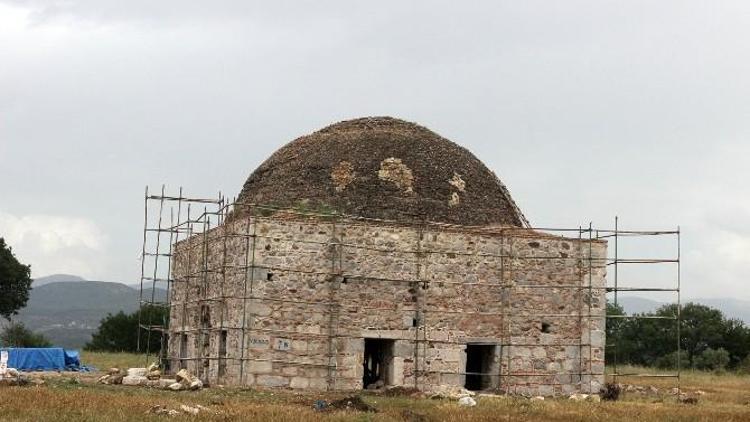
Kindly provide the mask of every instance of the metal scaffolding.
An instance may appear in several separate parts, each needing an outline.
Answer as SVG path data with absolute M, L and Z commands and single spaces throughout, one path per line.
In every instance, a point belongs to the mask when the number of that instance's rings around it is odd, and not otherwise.
M 537 345 L 514 342 L 510 338 L 516 316 L 510 313 L 510 306 L 503 306 L 502 313 L 446 309 L 428 306 L 430 282 L 423 275 L 423 261 L 428 255 L 448 253 L 482 259 L 497 259 L 499 280 L 480 284 L 503 291 L 509 305 L 518 286 L 513 283 L 513 260 L 567 259 L 579 269 L 577 280 L 565 284 L 543 285 L 522 285 L 523 289 L 570 289 L 576 293 L 578 311 L 573 314 L 538 313 L 534 317 L 576 319 L 582 334 L 584 324 L 591 330 L 591 321 L 604 315 L 592 315 L 592 298 L 598 293 L 613 293 L 617 305 L 619 292 L 669 291 L 677 293 L 677 314 L 672 319 L 676 321 L 678 360 L 680 347 L 680 327 L 679 231 L 621 231 L 616 217 L 614 229 L 599 229 L 592 226 L 573 228 L 499 228 L 461 227 L 462 232 L 481 234 L 502 234 L 507 253 L 494 254 L 465 251 L 434 251 L 423 247 L 421 239 L 424 227 L 458 227 L 444 224 L 397 224 L 417 228 L 420 239 L 414 249 L 382 249 L 347 243 L 337 236 L 339 222 L 343 220 L 367 223 L 393 223 L 380 220 L 228 201 L 219 193 L 216 198 L 193 198 L 184 196 L 182 187 L 176 196 L 167 195 L 163 185 L 159 194 L 150 194 L 146 187 L 141 269 L 138 347 L 147 357 L 156 352 L 165 368 L 176 357 L 167 355 L 168 335 L 194 335 L 201 340 L 198 355 L 177 357 L 180 367 L 191 361 L 203 362 L 202 368 L 208 368 L 211 361 L 218 361 L 219 375 L 226 371 L 227 360 L 239 362 L 239 385 L 245 382 L 245 361 L 265 361 L 245 353 L 248 332 L 261 332 L 327 340 L 326 364 L 286 361 L 272 361 L 281 364 L 326 368 L 329 389 L 336 389 L 336 381 L 343 379 L 337 372 L 337 339 L 353 337 L 340 328 L 339 315 L 346 307 L 337 300 L 337 283 L 328 283 L 328 300 L 313 301 L 292 297 L 271 297 L 255 294 L 257 241 L 271 238 L 256 231 L 258 221 L 273 220 L 275 213 L 318 219 L 330 225 L 332 235 L 329 241 L 296 240 L 332 250 L 329 271 L 263 264 L 265 270 L 327 277 L 333 280 L 371 280 L 409 285 L 415 299 L 413 308 L 403 309 L 414 313 L 414 338 L 405 339 L 414 343 L 414 361 L 417 366 L 430 344 L 456 343 L 452 340 L 428 337 L 427 320 L 435 315 L 457 313 L 468 315 L 503 317 L 505 334 L 500 345 L 505 362 L 497 373 L 459 371 L 447 373 L 453 375 L 477 375 L 497 378 L 499 388 L 507 377 L 530 378 L 549 377 L 550 373 L 512 372 L 511 348 Z M 272 301 L 328 309 L 327 331 L 315 334 L 247 326 L 248 300 Z M 344 271 L 341 263 L 344 248 L 405 256 L 416 265 L 416 273 L 411 278 L 389 278 Z M 535 231 L 578 239 L 589 250 L 576 257 L 544 256 L 528 257 L 514 254 L 514 232 Z M 620 286 L 618 282 L 619 266 L 647 264 L 677 264 L 677 286 L 667 289 L 645 286 Z M 677 236 L 677 257 L 664 259 L 619 257 L 618 240 L 625 237 Z M 174 245 L 194 238 L 203 249 L 198 270 L 176 277 L 173 272 Z M 211 335 L 225 335 L 229 331 L 239 332 L 241 338 L 240 357 L 226 357 L 206 350 Z M 586 343 L 579 334 L 577 342 L 553 344 L 560 346 L 576 346 L 580 349 L 577 382 L 582 383 L 602 374 L 593 370 L 591 337 Z M 224 230 L 219 238 L 208 236 L 240 208 L 249 211 L 244 218 L 245 224 L 241 230 Z M 185 299 L 173 303 L 173 286 L 175 282 L 197 283 L 199 290 L 197 298 L 189 298 L 186 286 Z M 238 324 L 227 323 L 224 318 L 228 299 L 242 300 L 242 321 Z M 613 284 L 601 287 L 591 285 L 595 265 L 613 270 Z M 227 244 L 236 239 L 244 243 L 244 258 L 241 264 L 227 262 Z M 592 258 L 592 244 L 601 240 L 612 241 L 614 256 Z M 240 295 L 226 293 L 227 276 L 239 275 L 243 278 Z M 221 318 L 217 327 L 203 324 L 210 306 L 219 306 Z M 185 327 L 189 306 L 200 308 L 200 327 Z M 658 375 L 618 373 L 615 353 L 613 380 L 625 376 L 675 376 L 679 388 L 680 362 L 676 374 Z M 442 372 L 416 366 L 413 386 L 419 389 L 421 376 Z M 208 248 L 221 248 L 223 259 L 219 264 L 208 262 Z M 169 328 L 169 313 L 181 312 L 182 326 Z M 152 307 L 164 310 L 160 322 L 150 318 Z M 446 279 L 440 283 L 467 286 L 479 283 Z M 385 312 L 387 308 L 358 305 L 357 310 Z M 220 280 L 218 294 L 209 295 L 211 280 Z M 623 318 L 656 318 L 624 315 L 606 315 L 606 319 Z M 159 350 L 152 350 L 152 336 L 159 337 Z M 156 293 L 161 287 L 167 291 L 162 301 Z M 617 338 L 606 346 L 617 348 Z M 188 254 L 187 268 L 193 265 Z M 209 375 L 205 372 L 197 375 L 205 378 Z

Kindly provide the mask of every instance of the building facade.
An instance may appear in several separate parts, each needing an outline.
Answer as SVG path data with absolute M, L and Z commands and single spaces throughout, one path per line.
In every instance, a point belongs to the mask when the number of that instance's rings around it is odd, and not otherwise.
M 319 195 L 299 207 L 300 188 L 288 202 L 269 200 L 274 206 L 259 205 L 252 189 L 259 176 L 254 174 L 219 226 L 205 228 L 173 246 L 168 355 L 172 369 L 186 368 L 210 384 L 242 385 L 317 390 L 354 390 L 404 385 L 428 391 L 451 386 L 529 395 L 547 395 L 598 392 L 604 380 L 606 242 L 590 238 L 590 233 L 576 232 L 567 237 L 530 229 L 502 184 L 495 178 L 502 216 L 482 213 L 494 203 L 462 209 L 471 224 L 460 225 L 459 203 L 482 201 L 482 192 L 471 194 L 474 173 L 452 159 L 445 175 L 431 176 L 428 168 L 421 172 L 413 157 L 404 158 L 387 149 L 371 156 L 375 168 L 358 164 L 356 153 L 311 168 L 327 173 L 329 201 Z M 399 195 L 383 219 L 369 206 L 364 218 L 341 213 L 357 208 L 354 200 L 372 193 L 357 192 L 356 183 L 381 184 L 392 190 L 385 198 Z M 392 131 L 393 121 L 388 121 L 388 128 L 369 127 L 328 132 L 327 138 L 356 133 L 354 144 Z M 432 216 L 427 206 L 442 194 L 443 201 Z M 421 131 L 409 127 L 408 136 L 423 138 Z M 430 192 L 431 197 L 417 205 L 423 193 Z M 346 199 L 347 189 L 360 196 Z M 415 219 L 412 210 L 427 210 Z M 322 202 L 334 210 L 320 210 Z

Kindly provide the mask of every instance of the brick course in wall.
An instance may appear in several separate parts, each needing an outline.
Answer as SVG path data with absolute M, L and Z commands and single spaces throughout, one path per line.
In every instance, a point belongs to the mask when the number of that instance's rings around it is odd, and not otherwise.
M 385 339 L 391 341 L 387 384 L 411 386 L 430 391 L 442 385 L 462 386 L 466 383 L 467 345 L 489 349 L 483 387 L 513 394 L 542 395 L 597 392 L 604 380 L 605 274 L 606 243 L 598 240 L 565 238 L 523 228 L 485 228 L 433 225 L 400 225 L 375 221 L 325 218 L 276 217 L 241 217 L 175 244 L 173 261 L 168 353 L 173 371 L 184 366 L 208 383 L 318 390 L 362 390 L 365 339 Z

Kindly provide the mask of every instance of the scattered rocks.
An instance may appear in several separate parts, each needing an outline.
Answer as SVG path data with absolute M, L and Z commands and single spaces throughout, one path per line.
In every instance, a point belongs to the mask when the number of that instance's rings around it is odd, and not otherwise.
M 384 382 L 381 378 L 381 380 L 377 380 L 377 381 L 366 386 L 366 389 L 369 390 L 375 390 L 382 389 L 384 386 Z
M 119 368 L 110 368 L 107 374 L 97 379 L 97 382 L 102 384 L 109 385 L 114 385 L 121 384 L 124 377 Z
M 150 408 L 150 409 L 146 411 L 146 414 L 153 414 L 160 415 L 175 416 L 180 415 L 178 411 L 173 409 L 171 410 L 162 405 L 155 405 Z
M 622 391 L 630 393 L 635 393 L 649 395 L 659 395 L 660 391 L 657 387 L 653 386 L 632 385 L 628 384 L 620 385 Z M 676 388 L 672 388 L 671 390 L 662 392 L 663 393 L 675 394 L 679 394 L 679 392 L 675 393 Z
M 474 392 L 458 386 L 450 385 L 441 385 L 433 389 L 429 397 L 432 399 L 442 399 L 446 398 L 451 399 L 458 400 L 464 397 L 471 397 L 476 396 Z
M 173 391 L 188 390 L 197 390 L 203 388 L 203 382 L 198 378 L 194 376 L 184 369 L 180 370 L 173 378 L 163 378 L 163 374 L 155 363 L 146 368 L 128 368 L 125 376 L 119 368 L 110 368 L 105 375 L 98 378 L 97 382 L 103 384 L 121 384 L 129 386 L 143 386 L 155 388 L 168 389 Z
M 477 405 L 477 402 L 472 397 L 466 396 L 467 397 L 463 397 L 458 400 L 458 404 L 461 406 L 472 407 Z
M 192 390 L 197 390 L 202 388 L 203 384 L 201 380 L 191 374 L 185 369 L 182 369 L 175 374 L 175 379 L 187 389 Z
M 200 413 L 200 409 L 197 407 L 193 407 L 189 406 L 182 404 L 184 405 L 180 405 L 180 410 L 181 410 L 186 413 L 194 415 L 198 415 Z
M 174 409 L 170 409 L 163 405 L 153 405 L 150 409 L 146 411 L 146 414 L 151 414 L 171 416 L 176 416 L 182 414 L 190 415 L 195 416 L 203 412 L 213 414 L 219 414 L 222 412 L 218 412 L 204 406 L 200 405 L 188 406 L 190 405 L 181 404 L 178 410 Z
M 579 401 L 578 402 L 586 400 L 589 396 L 588 394 L 576 393 L 569 396 L 569 400 L 575 401 Z
M 160 378 L 158 381 L 158 387 L 164 389 L 168 388 L 171 384 L 177 383 L 176 379 L 170 378 Z

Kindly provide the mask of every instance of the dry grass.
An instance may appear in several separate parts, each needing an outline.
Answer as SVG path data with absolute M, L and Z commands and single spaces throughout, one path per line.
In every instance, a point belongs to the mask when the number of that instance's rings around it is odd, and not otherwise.
M 364 413 L 351 411 L 315 412 L 311 406 L 317 398 L 334 399 L 342 395 L 298 394 L 286 391 L 266 391 L 235 389 L 207 389 L 197 392 L 171 392 L 133 387 L 96 385 L 88 382 L 76 383 L 65 376 L 48 380 L 46 385 L 31 387 L 7 387 L 0 390 L 0 419 L 26 421 L 125 421 L 160 420 L 168 417 L 146 414 L 147 410 L 157 404 L 176 409 L 182 404 L 193 405 L 199 404 L 215 410 L 216 414 L 202 413 L 198 416 L 179 416 L 192 420 L 353 421 L 648 421 L 750 421 L 750 376 L 718 375 L 703 373 L 686 373 L 682 381 L 683 389 L 689 392 L 699 390 L 706 392 L 697 405 L 679 404 L 672 395 L 645 396 L 625 393 L 620 401 L 596 403 L 570 401 L 566 399 L 549 399 L 542 402 L 533 402 L 520 398 L 479 398 L 475 408 L 460 408 L 455 401 L 365 395 L 364 400 L 379 409 L 379 413 Z M 104 367 L 133 358 L 126 356 L 91 356 Z M 673 386 L 673 380 L 664 379 L 645 383 L 666 390 Z M 141 358 L 132 361 L 142 364 Z
M 146 354 L 97 352 L 82 351 L 80 357 L 82 364 L 96 368 L 101 371 L 105 371 L 109 368 L 114 367 L 122 368 L 137 367 L 142 367 L 147 366 L 147 359 Z M 154 360 L 152 355 L 152 360 Z

